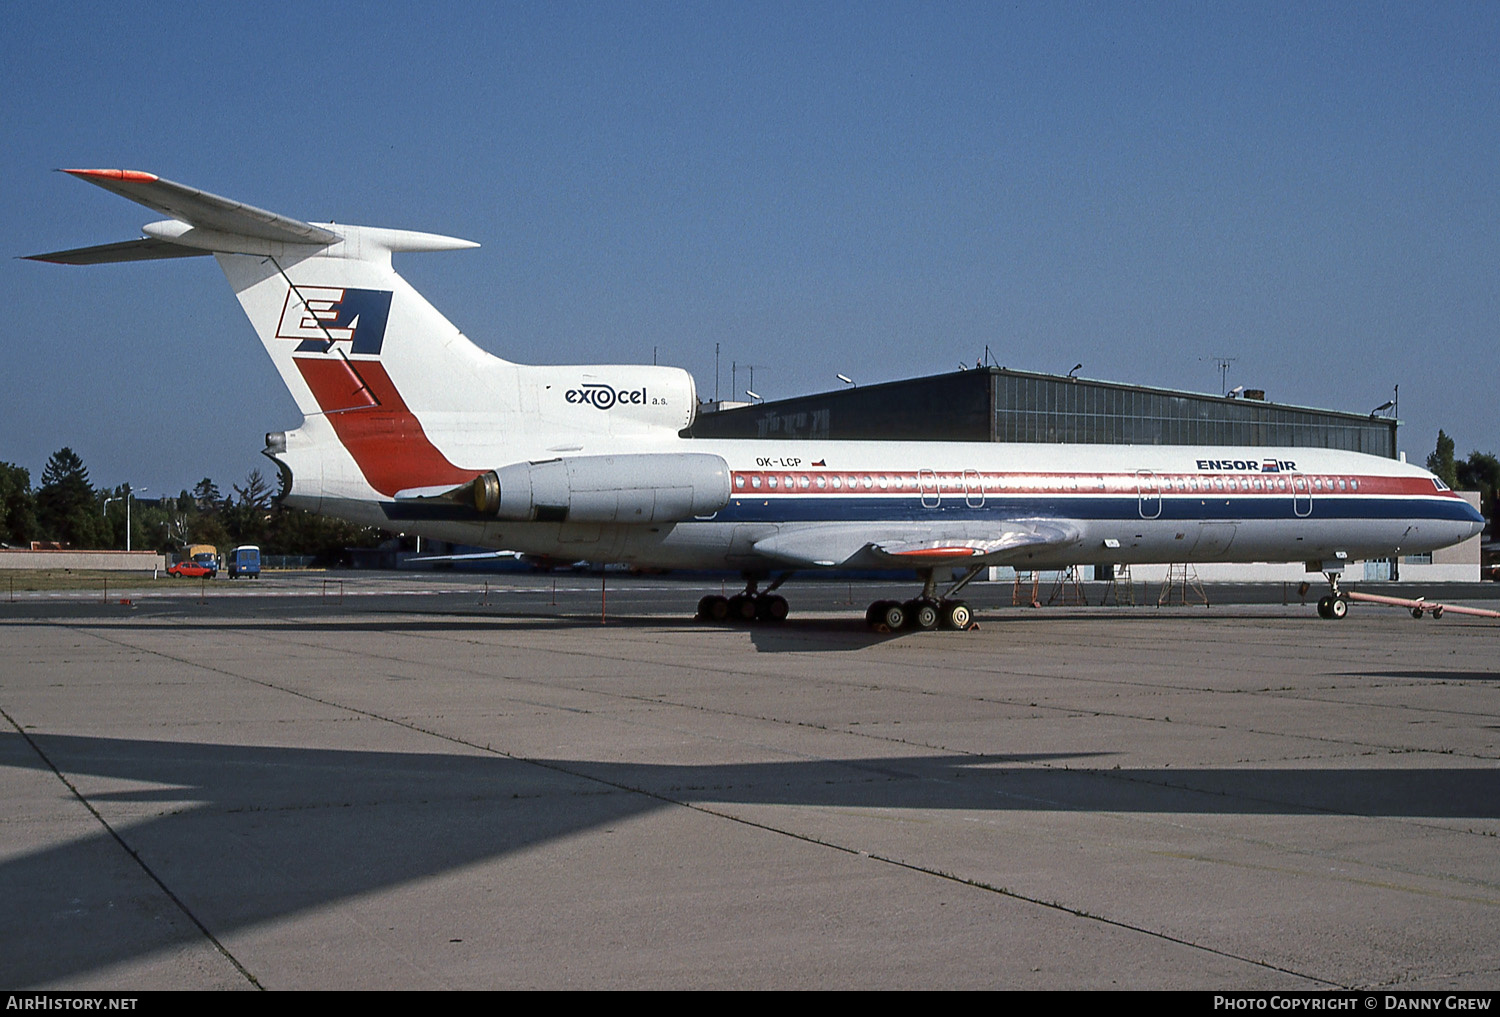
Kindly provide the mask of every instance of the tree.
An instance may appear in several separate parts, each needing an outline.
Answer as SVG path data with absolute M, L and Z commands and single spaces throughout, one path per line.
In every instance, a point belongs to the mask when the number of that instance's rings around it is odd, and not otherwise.
M 231 543 L 231 538 L 218 513 L 203 513 L 189 523 L 190 543 L 210 544 L 220 548 L 227 546 Z
M 220 506 L 222 499 L 220 492 L 215 483 L 210 478 L 205 477 L 193 488 L 193 497 L 199 510 L 206 511 L 212 511 Z
M 21 544 L 28 542 L 35 537 L 37 530 L 35 499 L 31 489 L 29 471 L 24 468 L 0 461 L 0 543 Z
M 82 461 L 70 448 L 64 447 L 52 455 L 43 473 L 41 486 L 36 495 L 36 504 L 39 527 L 48 539 L 64 541 L 80 547 L 98 547 L 108 538 L 102 519 L 102 512 Z
M 266 531 L 272 500 L 271 488 L 259 469 L 253 469 L 246 477 L 244 485 L 232 485 L 238 500 L 232 505 L 227 505 L 223 513 L 227 527 L 235 540 L 242 543 L 260 543 Z
M 1500 460 L 1496 456 L 1475 450 L 1471 452 L 1467 460 L 1458 462 L 1455 467 L 1458 486 L 1468 490 L 1476 490 L 1488 493 L 1500 487 Z
M 1500 461 L 1494 454 L 1471 451 L 1467 460 L 1456 464 L 1457 478 L 1461 487 L 1468 490 L 1478 490 L 1481 494 L 1481 511 L 1492 520 L 1500 518 Z
M 250 471 L 246 478 L 244 487 L 233 485 L 233 489 L 239 497 L 241 506 L 247 504 L 259 509 L 267 509 L 271 503 L 271 489 L 258 467 Z
M 319 565 L 347 564 L 347 547 L 376 547 L 383 537 L 381 531 L 372 527 L 362 527 L 345 521 L 279 505 L 273 513 L 263 541 L 263 552 L 274 554 L 314 555 Z
M 1459 483 L 1455 464 L 1455 441 L 1441 429 L 1438 433 L 1436 450 L 1427 457 L 1426 468 L 1451 488 L 1457 488 Z

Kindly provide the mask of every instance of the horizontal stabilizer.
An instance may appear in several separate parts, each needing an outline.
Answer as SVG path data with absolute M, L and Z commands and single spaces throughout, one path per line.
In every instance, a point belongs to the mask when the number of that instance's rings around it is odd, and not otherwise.
M 210 251 L 155 238 L 144 238 L 136 240 L 29 256 L 26 259 L 58 264 L 77 265 L 88 265 L 210 255 Z
M 285 243 L 326 245 L 341 240 L 340 235 L 330 230 L 138 171 L 105 169 L 68 169 L 63 171 L 180 221 L 200 229 Z

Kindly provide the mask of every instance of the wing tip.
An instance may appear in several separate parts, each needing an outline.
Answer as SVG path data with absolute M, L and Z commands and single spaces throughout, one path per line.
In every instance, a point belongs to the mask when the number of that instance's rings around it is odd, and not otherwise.
M 160 179 L 157 175 L 141 171 L 118 169 L 99 169 L 61 168 L 60 172 L 87 179 L 106 179 L 130 182 L 155 182 Z

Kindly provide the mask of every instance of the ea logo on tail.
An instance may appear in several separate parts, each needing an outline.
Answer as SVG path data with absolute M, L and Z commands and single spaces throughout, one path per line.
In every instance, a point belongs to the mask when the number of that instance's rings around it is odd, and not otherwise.
M 295 352 L 329 352 L 334 342 L 349 342 L 351 354 L 377 355 L 381 351 L 392 298 L 390 291 L 314 286 L 299 286 L 289 290 L 276 333 L 278 339 L 302 340 Z

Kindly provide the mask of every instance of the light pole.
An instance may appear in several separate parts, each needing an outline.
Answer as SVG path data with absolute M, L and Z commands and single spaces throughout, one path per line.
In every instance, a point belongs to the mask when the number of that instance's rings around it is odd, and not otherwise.
M 116 497 L 106 498 L 103 507 L 103 513 L 107 518 L 107 510 L 110 502 L 123 499 L 126 503 L 127 516 L 126 539 L 126 552 L 131 551 L 131 502 L 134 490 L 127 483 L 126 487 L 127 493 L 124 497 Z M 148 489 L 144 487 L 139 490 L 144 491 Z

